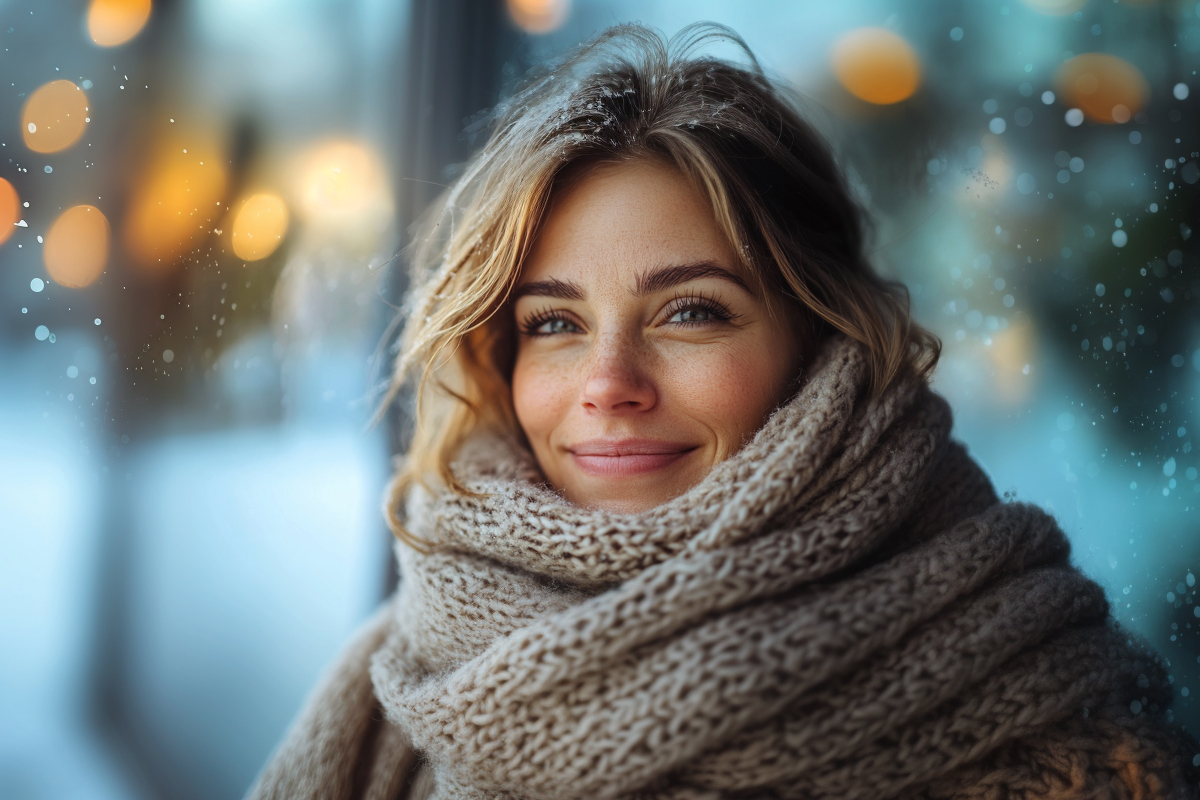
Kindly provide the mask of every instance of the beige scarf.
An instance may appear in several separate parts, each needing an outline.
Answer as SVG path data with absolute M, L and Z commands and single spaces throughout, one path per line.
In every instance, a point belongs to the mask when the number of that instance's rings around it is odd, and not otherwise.
M 572 506 L 542 484 L 528 452 L 512 443 L 480 438 L 465 449 L 455 471 L 478 496 L 412 494 L 407 507 L 409 529 L 436 546 L 427 554 L 401 546 L 402 588 L 318 694 L 259 781 L 256 797 L 395 797 L 418 752 L 433 771 L 436 798 L 863 798 L 1195 797 L 1198 780 L 1189 743 L 1161 721 L 1171 695 L 1158 661 L 1109 621 L 1102 590 L 1068 564 L 1068 543 L 1052 518 L 1032 505 L 998 502 L 986 477 L 949 435 L 951 418 L 947 404 L 914 377 L 868 400 L 865 348 L 838 335 L 827 342 L 805 385 L 745 447 L 684 495 L 640 515 L 622 515 Z M 370 719 L 377 700 L 391 725 Z M 374 699 L 364 684 L 368 652 Z

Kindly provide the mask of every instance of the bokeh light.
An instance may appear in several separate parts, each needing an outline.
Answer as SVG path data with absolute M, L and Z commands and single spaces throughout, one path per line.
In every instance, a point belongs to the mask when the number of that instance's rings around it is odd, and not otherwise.
M 246 198 L 240 205 L 234 217 L 231 237 L 234 253 L 243 260 L 253 261 L 265 258 L 278 248 L 288 227 L 288 211 L 282 198 L 272 193 L 259 193 Z
M 53 223 L 46 235 L 43 250 L 43 260 L 50 277 L 60 285 L 72 288 L 81 288 L 90 285 L 103 273 L 107 262 L 110 242 L 110 227 L 107 219 L 99 209 L 90 205 L 79 205 L 67 209 Z
M 507 5 L 510 16 L 518 26 L 530 33 L 543 34 L 554 30 L 561 26 L 567 18 L 569 9 L 569 0 L 507 0 Z
M 885 28 L 869 27 L 855 30 L 845 35 L 833 46 L 832 59 L 834 73 L 844 88 L 856 97 L 872 104 L 883 105 L 898 103 L 912 96 L 919 86 L 921 77 L 920 62 L 914 50 L 901 36 Z
M 76 143 L 84 133 L 88 119 L 88 99 L 84 91 L 69 80 L 55 80 L 42 85 L 30 95 L 25 104 L 21 116 L 21 130 L 26 146 L 35 152 L 48 153 L 61 151 Z
M 125 43 L 133 38 L 142 30 L 149 18 L 151 11 L 151 0 L 92 0 L 88 10 L 87 21 L 89 35 L 95 44 L 105 47 L 114 47 Z
M 1048 15 L 1065 16 L 1080 10 L 1086 5 L 1087 0 L 1022 0 L 1026 5 L 1035 10 Z
M 187 147 L 176 141 L 162 149 L 134 184 L 123 227 L 123 241 L 136 264 L 152 274 L 167 269 L 202 237 L 213 229 L 213 220 L 221 211 L 220 202 L 226 187 L 226 175 L 214 147 L 193 143 Z
M 15 224 L 20 220 L 20 210 L 19 197 L 15 189 L 9 181 L 0 177 L 0 244 L 4 243 L 15 231 Z
M 335 140 L 318 144 L 301 155 L 295 171 L 297 210 L 309 227 L 316 232 L 352 238 L 376 233 L 389 223 L 394 212 L 387 170 L 374 152 L 358 142 Z
M 1029 318 L 1022 314 L 1016 314 L 1009 327 L 991 334 L 992 343 L 988 351 L 994 367 L 993 390 L 997 399 L 1006 404 L 1017 404 L 1027 399 L 1030 395 L 1034 382 L 1037 337 Z
M 1103 53 L 1083 53 L 1064 63 L 1057 76 L 1059 92 L 1064 104 L 1081 110 L 1086 118 L 1094 122 L 1109 124 L 1125 123 L 1146 106 L 1149 99 L 1149 85 L 1138 68 L 1123 59 Z

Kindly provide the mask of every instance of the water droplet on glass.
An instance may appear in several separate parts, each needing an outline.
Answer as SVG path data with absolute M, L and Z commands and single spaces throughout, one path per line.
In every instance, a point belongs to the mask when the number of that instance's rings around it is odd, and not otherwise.
M 40 341 L 43 341 L 47 339 L 49 335 L 49 329 L 44 325 L 38 325 L 35 330 L 35 338 Z
M 39 278 L 35 278 L 31 280 L 30 285 L 31 290 L 36 293 L 40 293 L 44 289 L 45 285 L 44 281 Z

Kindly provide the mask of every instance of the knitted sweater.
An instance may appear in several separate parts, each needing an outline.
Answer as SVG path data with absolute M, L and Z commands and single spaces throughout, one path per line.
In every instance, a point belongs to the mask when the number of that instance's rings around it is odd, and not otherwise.
M 1159 659 L 1112 622 L 1102 590 L 1068 563 L 1068 543 L 1053 518 L 1032 505 L 998 502 L 987 478 L 949 434 L 952 419 L 946 403 L 917 378 L 899 380 L 878 399 L 866 396 L 867 362 L 864 347 L 839 335 L 827 340 L 802 389 L 744 447 L 682 496 L 641 514 L 619 514 L 571 505 L 544 485 L 527 450 L 503 438 L 477 437 L 465 447 L 454 469 L 472 494 L 411 492 L 407 505 L 408 528 L 432 545 L 426 553 L 398 544 L 403 582 L 316 693 L 251 791 L 251 798 L 393 798 L 413 795 L 412 775 L 422 775 L 418 793 L 448 798 L 986 798 L 1185 798 L 1200 796 L 1195 743 L 1162 719 L 1171 696 Z

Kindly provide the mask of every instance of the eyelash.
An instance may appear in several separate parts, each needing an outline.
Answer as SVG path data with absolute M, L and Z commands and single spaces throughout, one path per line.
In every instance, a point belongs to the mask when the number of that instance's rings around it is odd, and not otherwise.
M 715 295 L 706 295 L 703 291 L 694 295 L 678 295 L 669 303 L 665 312 L 668 319 L 681 311 L 693 309 L 704 311 L 716 322 L 729 322 L 734 320 L 737 316 L 724 304 L 719 301 Z M 687 327 L 707 324 L 708 320 L 674 323 Z
M 692 310 L 699 310 L 708 314 L 712 319 L 704 321 L 682 321 L 673 324 L 685 327 L 701 326 L 715 322 L 730 322 L 738 317 L 715 297 L 702 292 L 694 295 L 677 295 L 667 306 L 664 313 L 668 319 L 681 311 Z M 520 334 L 531 337 L 543 337 L 558 335 L 538 332 L 538 328 L 551 321 L 562 320 L 578 327 L 572 318 L 561 311 L 547 308 L 538 311 L 526 319 L 520 326 Z

